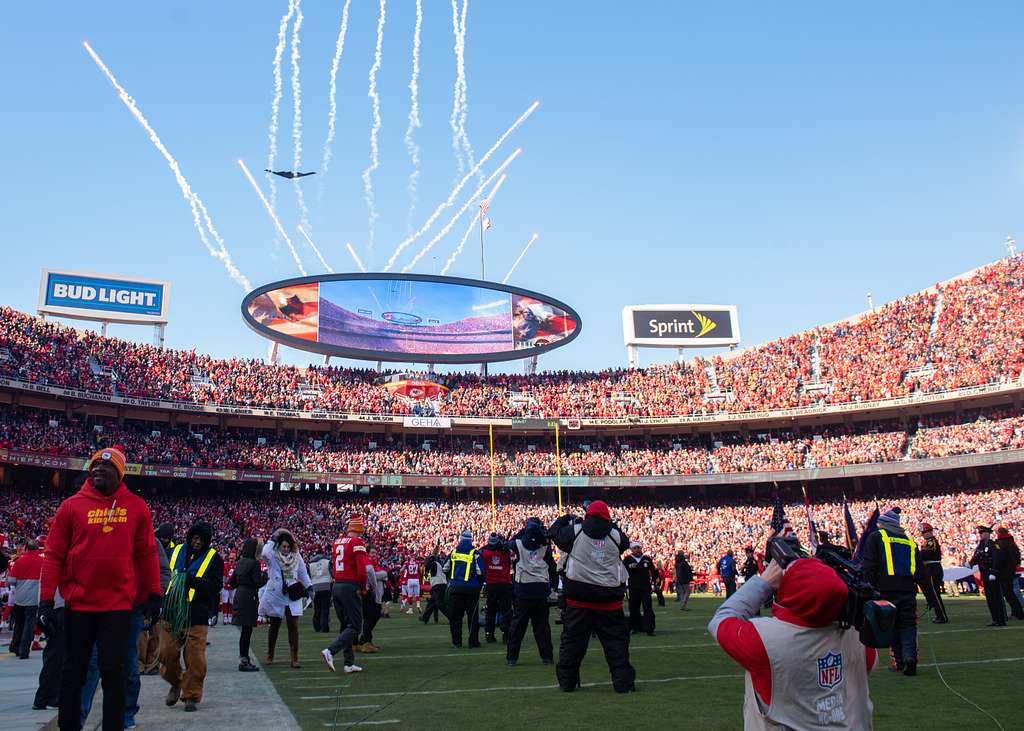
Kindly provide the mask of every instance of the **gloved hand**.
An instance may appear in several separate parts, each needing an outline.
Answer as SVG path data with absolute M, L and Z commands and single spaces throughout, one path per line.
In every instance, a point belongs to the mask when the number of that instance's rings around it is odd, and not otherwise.
M 55 613 L 54 600 L 39 601 L 37 612 L 37 621 L 49 638 L 54 628 Z
M 202 580 L 196 576 L 191 574 L 186 574 L 186 584 L 187 588 L 194 589 L 199 589 L 202 585 Z
M 149 624 L 153 624 L 159 616 L 162 605 L 162 596 L 153 592 L 147 599 L 142 606 L 144 616 Z
M 993 581 L 993 582 L 997 580 L 997 577 L 993 574 L 989 574 L 988 579 L 989 581 Z

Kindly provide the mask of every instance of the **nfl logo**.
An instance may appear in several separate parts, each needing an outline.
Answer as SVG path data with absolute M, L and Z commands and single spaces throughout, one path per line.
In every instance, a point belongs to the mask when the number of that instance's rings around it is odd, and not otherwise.
M 832 689 L 841 683 L 843 679 L 843 662 L 841 654 L 829 652 L 831 653 L 817 659 L 818 677 L 818 685 L 824 689 Z

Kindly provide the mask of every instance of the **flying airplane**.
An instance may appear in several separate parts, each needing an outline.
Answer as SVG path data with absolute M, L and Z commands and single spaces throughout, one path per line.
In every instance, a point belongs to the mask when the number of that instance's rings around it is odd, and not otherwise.
M 296 179 L 307 176 L 317 174 L 314 172 L 306 172 L 280 171 L 276 171 L 265 169 L 266 172 L 288 179 Z

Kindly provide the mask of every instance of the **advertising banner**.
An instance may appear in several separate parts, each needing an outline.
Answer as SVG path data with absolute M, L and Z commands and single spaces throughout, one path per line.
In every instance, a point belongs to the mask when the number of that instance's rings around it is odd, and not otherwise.
M 451 418 L 445 417 L 408 416 L 403 418 L 403 426 L 407 428 L 450 429 L 452 422 Z
M 109 322 L 162 324 L 167 322 L 167 315 L 169 283 L 164 281 L 114 275 L 57 270 L 43 270 L 41 274 L 38 308 L 38 313 Z
M 636 305 L 623 308 L 624 343 L 628 346 L 665 347 L 699 347 L 732 345 L 740 343 L 739 330 L 736 307 L 728 305 Z

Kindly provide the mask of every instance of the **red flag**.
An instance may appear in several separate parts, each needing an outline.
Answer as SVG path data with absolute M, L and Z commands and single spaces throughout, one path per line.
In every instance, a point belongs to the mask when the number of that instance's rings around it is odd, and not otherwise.
M 486 216 L 489 206 L 489 199 L 485 199 L 480 203 L 481 215 L 482 217 Z

